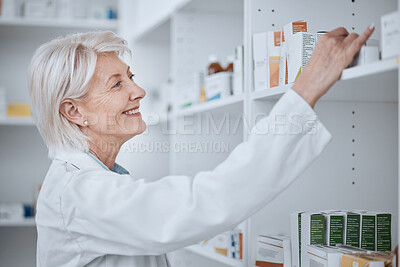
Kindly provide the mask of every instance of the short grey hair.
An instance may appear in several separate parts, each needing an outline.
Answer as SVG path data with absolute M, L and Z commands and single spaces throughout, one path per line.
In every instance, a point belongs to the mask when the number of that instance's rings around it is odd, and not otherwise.
M 67 119 L 61 114 L 59 110 L 60 104 L 64 99 L 69 98 L 77 100 L 82 100 L 86 95 L 88 91 L 88 86 L 95 70 L 98 55 L 104 53 L 111 52 L 115 52 L 120 56 L 126 53 L 131 54 L 126 41 L 110 31 L 81 33 L 70 35 L 64 38 L 56 39 L 42 45 L 35 52 L 31 61 L 28 72 L 28 80 L 33 114 L 37 127 L 49 150 L 49 157 L 53 158 L 58 149 L 88 151 L 89 147 L 88 142 L 88 137 L 84 135 L 78 126 Z

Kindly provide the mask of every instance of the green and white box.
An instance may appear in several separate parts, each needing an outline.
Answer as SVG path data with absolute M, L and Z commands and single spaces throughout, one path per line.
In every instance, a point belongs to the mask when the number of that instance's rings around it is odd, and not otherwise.
M 292 266 L 295 267 L 299 267 L 301 262 L 301 214 L 304 212 L 295 212 L 291 214 L 290 222 L 291 222 L 291 244 L 292 250 L 291 248 L 292 254 Z
M 374 214 L 369 213 L 365 212 L 366 213 L 361 213 L 360 222 L 361 220 L 360 227 L 360 248 L 370 250 L 375 250 L 376 248 L 376 215 Z
M 307 212 L 301 214 L 301 266 L 306 267 L 304 259 L 305 259 L 305 249 L 307 245 L 325 245 L 325 217 L 323 213 L 313 213 Z
M 391 213 L 381 212 L 377 212 L 375 213 L 376 217 L 376 250 L 379 251 L 391 251 L 392 247 L 391 245 L 392 241 L 391 235 L 392 231 L 391 232 L 392 222 L 392 215 Z
M 344 213 L 336 212 L 332 212 L 334 213 L 329 213 L 325 215 L 326 219 L 326 241 L 327 245 L 331 246 L 335 246 L 339 244 L 344 244 L 344 237 L 345 223 L 344 219 L 345 219 Z
M 361 220 L 361 216 L 359 213 L 353 212 L 346 212 L 345 217 L 345 244 L 351 246 L 359 248 L 360 246 Z

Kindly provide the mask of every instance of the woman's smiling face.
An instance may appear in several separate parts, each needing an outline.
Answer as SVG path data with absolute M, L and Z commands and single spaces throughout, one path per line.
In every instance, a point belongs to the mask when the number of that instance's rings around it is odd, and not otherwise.
M 116 53 L 105 53 L 98 56 L 94 74 L 89 84 L 89 89 L 87 95 L 79 104 L 83 117 L 88 121 L 87 126 L 81 130 L 95 142 L 102 141 L 119 143 L 124 142 L 136 135 L 143 133 L 146 129 L 146 125 L 141 116 L 139 111 L 140 101 L 146 94 L 144 90 L 135 83 L 133 75 L 128 66 L 120 59 Z

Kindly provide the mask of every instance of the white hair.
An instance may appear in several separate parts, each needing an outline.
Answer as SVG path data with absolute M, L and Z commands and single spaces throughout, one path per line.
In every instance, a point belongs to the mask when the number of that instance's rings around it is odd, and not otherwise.
M 78 100 L 84 99 L 88 91 L 88 85 L 94 73 L 98 55 L 103 53 L 114 52 L 121 56 L 125 53 L 131 53 L 125 40 L 119 37 L 110 31 L 94 32 L 82 33 L 70 35 L 64 38 L 56 39 L 44 44 L 37 49 L 31 61 L 28 73 L 28 78 L 31 100 L 32 110 L 37 127 L 49 150 L 49 157 L 53 158 L 57 149 L 60 149 L 88 151 L 89 147 L 88 142 L 88 137 L 84 135 L 78 126 L 63 116 L 59 110 L 61 101 L 67 98 Z

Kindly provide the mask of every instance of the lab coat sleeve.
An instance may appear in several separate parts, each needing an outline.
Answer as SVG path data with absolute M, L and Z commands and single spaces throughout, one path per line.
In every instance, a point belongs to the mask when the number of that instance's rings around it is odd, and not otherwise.
M 262 208 L 293 182 L 322 151 L 331 139 L 331 135 L 317 118 L 315 113 L 304 99 L 291 89 L 278 101 L 268 116 L 259 121 L 253 129 L 249 139 L 236 147 L 226 160 L 211 171 L 201 172 L 193 177 L 172 175 L 153 182 L 147 182 L 143 179 L 135 180 L 128 176 L 106 177 L 108 172 L 81 171 L 79 175 L 70 179 L 61 196 L 61 212 L 66 230 L 85 252 L 101 255 L 108 254 L 131 255 L 150 255 L 166 253 L 198 242 L 230 229 Z

